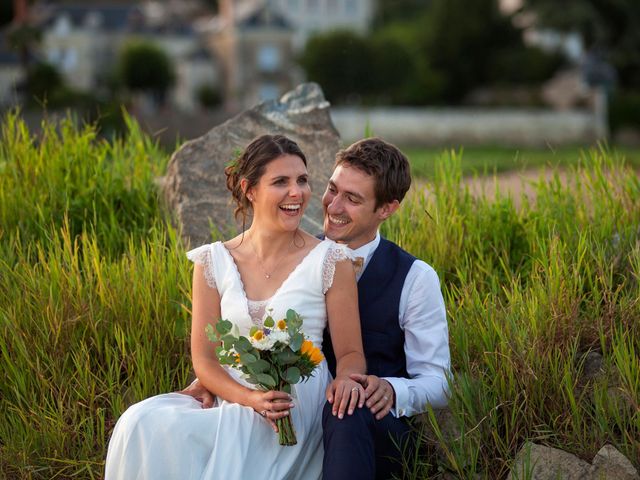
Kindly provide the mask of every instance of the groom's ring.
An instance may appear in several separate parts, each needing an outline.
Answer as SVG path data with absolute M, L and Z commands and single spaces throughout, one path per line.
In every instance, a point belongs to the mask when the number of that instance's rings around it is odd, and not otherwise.
M 268 410 L 264 410 L 261 412 L 259 413 L 264 417 L 266 417 L 267 411 Z
M 356 392 L 358 391 L 358 387 L 353 387 L 351 390 L 352 392 Z

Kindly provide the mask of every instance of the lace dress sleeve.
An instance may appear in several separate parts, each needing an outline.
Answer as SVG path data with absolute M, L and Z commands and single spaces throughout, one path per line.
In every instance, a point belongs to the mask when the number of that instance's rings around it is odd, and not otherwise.
M 332 285 L 335 272 L 335 266 L 337 262 L 347 260 L 353 260 L 354 256 L 352 250 L 345 245 L 335 243 L 329 247 L 326 253 L 323 264 L 323 294 L 325 294 Z
M 211 245 L 203 245 L 187 252 L 187 258 L 195 264 L 203 266 L 204 274 L 208 286 L 212 288 L 217 288 L 213 268 Z

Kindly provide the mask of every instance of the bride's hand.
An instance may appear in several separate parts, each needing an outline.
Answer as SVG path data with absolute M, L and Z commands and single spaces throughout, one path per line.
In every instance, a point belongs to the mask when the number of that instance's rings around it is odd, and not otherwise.
M 326 389 L 326 398 L 332 405 L 332 414 L 342 419 L 346 410 L 349 415 L 353 414 L 356 407 L 360 408 L 364 405 L 365 399 L 364 389 L 361 384 L 346 376 L 337 376 Z
M 248 396 L 247 405 L 251 407 L 269 423 L 277 434 L 278 430 L 275 420 L 286 417 L 290 414 L 290 409 L 294 407 L 291 396 L 285 392 L 281 391 L 267 391 L 251 390 Z

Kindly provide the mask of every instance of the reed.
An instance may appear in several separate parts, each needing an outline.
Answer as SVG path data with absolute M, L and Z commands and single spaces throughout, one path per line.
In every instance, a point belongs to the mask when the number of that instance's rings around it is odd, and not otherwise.
M 437 159 L 434 179 L 424 191 L 414 191 L 383 229 L 384 234 L 433 266 L 439 272 L 448 312 L 453 368 L 448 428 L 434 411 L 423 417 L 418 456 L 404 459 L 406 478 L 440 478 L 447 472 L 461 478 L 505 478 L 522 443 L 531 440 L 563 448 L 590 460 L 604 443 L 612 443 L 639 467 L 640 449 L 640 368 L 637 361 L 640 345 L 640 181 L 621 158 L 604 150 L 591 150 L 572 167 L 566 184 L 557 179 L 537 181 L 535 199 L 514 200 L 504 195 L 475 197 L 463 186 L 461 154 L 446 151 Z M 185 387 L 191 370 L 188 350 L 190 269 L 178 234 L 168 223 L 153 181 L 166 169 L 167 156 L 129 118 L 127 137 L 105 142 L 91 126 L 79 126 L 69 119 L 57 124 L 45 122 L 38 136 L 29 132 L 16 114 L 2 120 L 0 149 L 0 357 L 4 377 L 0 392 L 0 478 L 101 478 L 107 442 L 115 421 L 127 406 L 146 397 Z M 603 354 L 604 370 L 597 378 L 584 379 L 585 353 L 592 350 Z

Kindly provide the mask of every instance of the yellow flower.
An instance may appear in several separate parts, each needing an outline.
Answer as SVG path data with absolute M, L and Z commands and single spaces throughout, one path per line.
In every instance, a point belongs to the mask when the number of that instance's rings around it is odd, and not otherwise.
M 240 355 L 236 353 L 234 356 L 235 358 L 235 363 L 240 363 Z
M 281 319 L 276 323 L 276 327 L 280 330 L 285 330 L 287 327 L 286 321 L 285 319 Z
M 306 356 L 314 365 L 318 365 L 324 358 L 321 352 L 318 348 L 314 346 L 313 342 L 309 341 L 310 340 L 305 340 L 301 347 L 301 351 L 302 355 Z
M 263 339 L 264 338 L 264 334 L 262 330 L 258 330 L 253 334 L 252 338 L 256 341 L 259 341 Z

